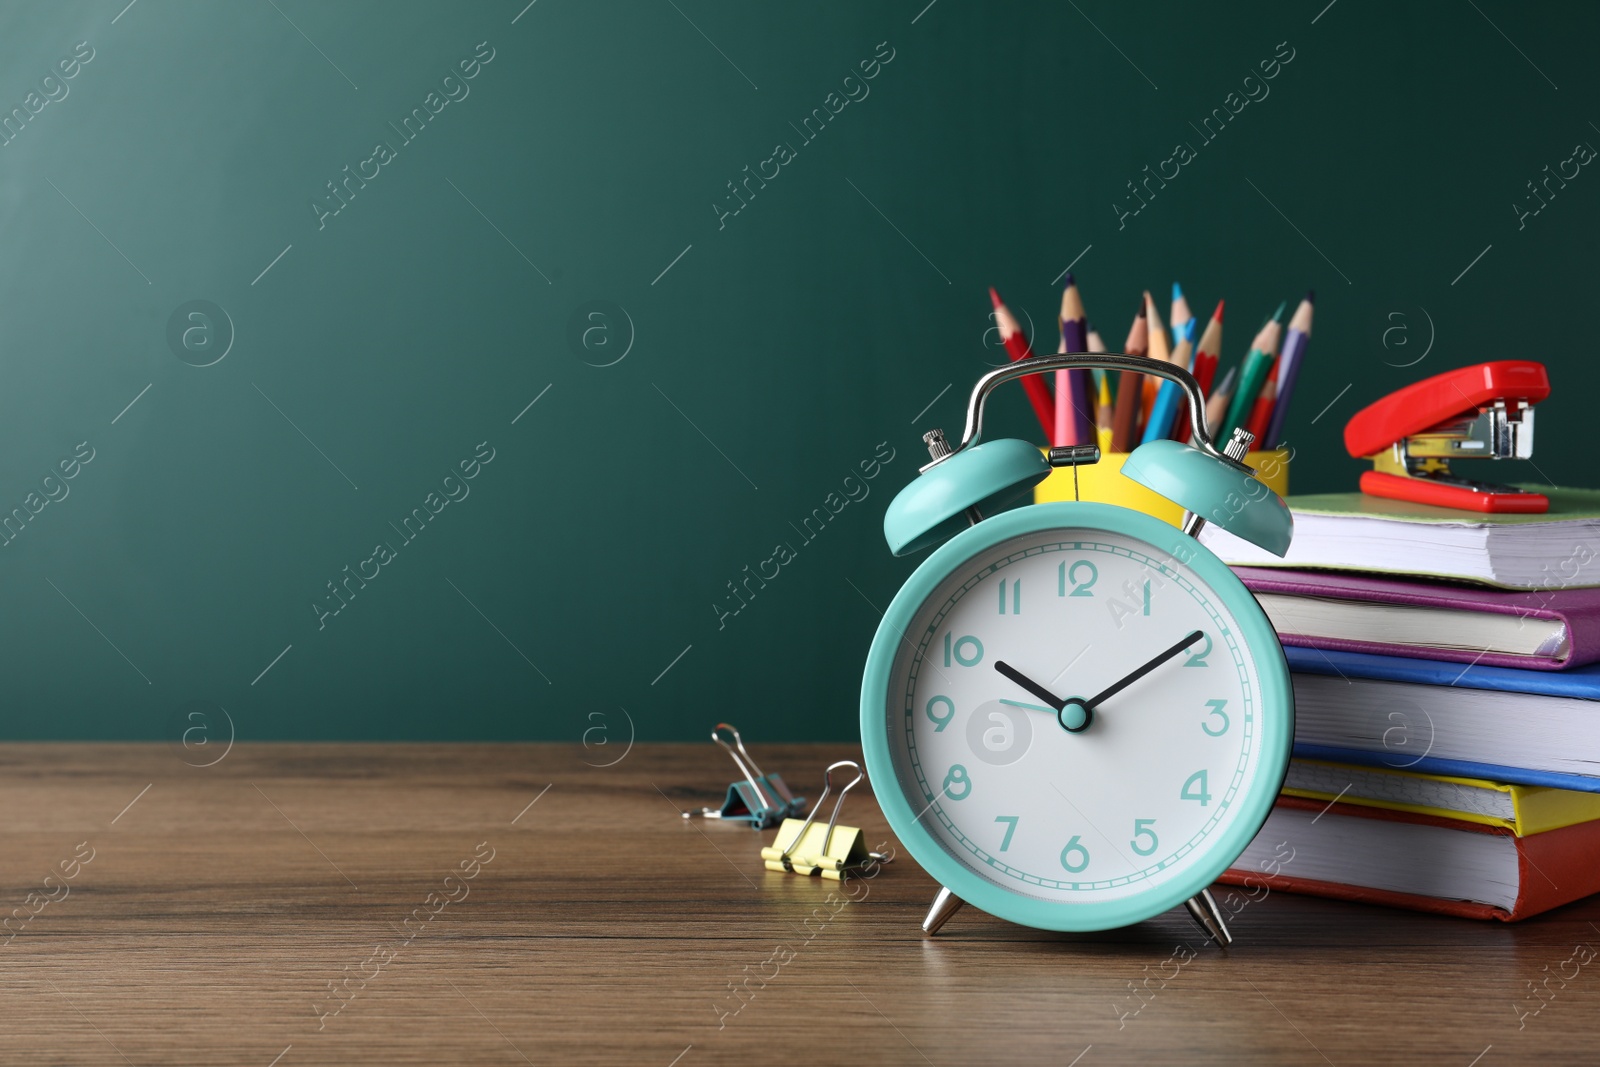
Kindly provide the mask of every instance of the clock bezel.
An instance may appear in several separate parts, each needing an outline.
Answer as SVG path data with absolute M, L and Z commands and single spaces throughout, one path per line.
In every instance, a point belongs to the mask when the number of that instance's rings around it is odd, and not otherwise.
M 999 918 L 1036 928 L 1061 931 L 1095 931 L 1126 926 L 1163 913 L 1210 886 L 1253 840 L 1268 816 L 1286 775 L 1293 737 L 1293 692 L 1281 643 L 1258 602 L 1235 574 L 1211 551 L 1173 526 L 1140 512 L 1108 504 L 1067 501 L 1032 505 L 1004 512 L 963 531 L 935 550 L 912 574 L 886 610 L 868 654 L 861 695 L 861 731 L 866 764 L 881 809 L 899 839 L 924 870 L 961 899 Z M 1181 874 L 1155 887 L 1114 900 L 1077 902 L 1049 901 L 1023 896 L 987 879 L 952 856 L 922 823 L 895 771 L 890 742 L 890 709 L 900 707 L 889 692 L 897 652 L 916 613 L 955 570 L 1005 541 L 1019 536 L 1067 528 L 1103 530 L 1141 541 L 1180 561 L 1233 613 L 1240 636 L 1256 663 L 1260 692 L 1258 787 L 1236 799 L 1237 813 L 1230 825 L 1202 847 L 1203 856 Z

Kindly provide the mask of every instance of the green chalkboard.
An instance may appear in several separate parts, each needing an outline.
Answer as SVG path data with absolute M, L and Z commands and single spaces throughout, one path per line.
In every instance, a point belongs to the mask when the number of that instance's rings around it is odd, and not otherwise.
M 738 722 L 751 740 L 854 738 L 860 667 L 880 613 L 917 560 L 892 560 L 881 539 L 882 509 L 922 462 L 921 432 L 939 424 L 955 433 L 973 379 L 1004 359 L 990 330 L 988 284 L 1047 335 L 1069 263 L 1107 339 L 1120 342 L 1139 290 L 1182 281 L 1198 308 L 1227 297 L 1230 360 L 1277 301 L 1317 288 L 1317 328 L 1289 427 L 1297 489 L 1349 489 L 1360 467 L 1340 450 L 1342 422 L 1364 402 L 1419 375 L 1502 354 L 1547 359 L 1558 392 L 1541 413 L 1537 466 L 1494 475 L 1585 485 L 1594 358 L 1585 342 L 1600 187 L 1574 149 L 1600 139 L 1591 117 L 1595 10 L 1503 4 L 1246 3 L 1228 6 L 961 2 L 758 4 L 705 0 L 413 2 L 87 0 L 5 4 L 0 31 L 0 474 L 6 738 L 62 738 L 222 739 L 550 739 L 584 743 L 700 738 L 718 718 Z M 1038 436 L 1019 388 L 1006 387 L 993 409 L 1000 432 Z

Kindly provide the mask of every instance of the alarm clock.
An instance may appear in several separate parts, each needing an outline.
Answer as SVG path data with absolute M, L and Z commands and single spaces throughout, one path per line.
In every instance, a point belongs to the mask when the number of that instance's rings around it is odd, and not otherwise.
M 1253 438 L 1241 429 L 1221 452 L 1205 432 L 1204 394 L 1186 369 L 1136 355 L 1035 356 L 984 375 L 971 393 L 964 436 L 953 450 L 937 429 L 925 436 L 932 460 L 890 504 L 883 525 L 891 552 L 903 556 L 943 542 L 914 572 L 886 611 L 868 653 L 861 696 L 861 730 L 867 767 L 884 815 L 910 854 L 942 887 L 922 926 L 932 936 L 964 902 L 1009 921 L 1049 930 L 1090 931 L 1129 925 L 1182 905 L 1223 946 L 1232 939 L 1208 887 L 1240 855 L 1264 823 L 1286 774 L 1293 732 L 1293 697 L 1282 647 L 1265 613 L 1240 580 L 1195 537 L 1207 521 L 1282 557 L 1293 537 L 1290 510 L 1242 461 Z M 1188 510 L 1181 529 L 1129 508 L 1079 501 L 1034 504 L 984 517 L 1030 490 L 1055 467 L 1099 461 L 1095 445 L 1042 450 L 1021 440 L 981 440 L 985 400 L 997 385 L 1026 374 L 1093 368 L 1154 374 L 1177 383 L 1189 403 L 1194 444 L 1152 440 L 1129 455 L 1121 473 Z

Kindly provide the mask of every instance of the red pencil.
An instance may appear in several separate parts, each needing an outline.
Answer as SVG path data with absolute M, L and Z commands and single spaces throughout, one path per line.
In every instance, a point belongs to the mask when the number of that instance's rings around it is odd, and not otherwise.
M 1196 347 L 1193 372 L 1203 392 L 1209 393 L 1219 364 L 1222 335 L 1224 302 L 1220 300 Z M 1189 440 L 1192 428 L 1188 415 L 1188 407 L 1186 403 L 1180 409 L 1178 417 L 1175 421 L 1172 439 L 1182 441 Z
M 1277 395 L 1277 386 L 1280 361 L 1275 360 L 1256 400 L 1246 427 L 1254 436 L 1255 442 L 1252 446 L 1252 450 L 1259 450 L 1266 447 L 1263 442 L 1269 426 Z
M 994 318 L 1009 357 L 1014 362 L 1033 357 L 1033 353 L 1028 340 L 1017 321 L 1001 299 L 996 289 L 991 286 L 989 290 L 994 308 Z M 1028 375 L 1020 379 L 1048 442 L 1053 439 L 1054 421 L 1054 401 L 1040 375 Z

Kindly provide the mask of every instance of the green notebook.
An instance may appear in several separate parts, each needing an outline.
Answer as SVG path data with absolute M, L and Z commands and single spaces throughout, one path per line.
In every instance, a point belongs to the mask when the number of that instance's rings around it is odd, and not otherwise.
M 1551 510 L 1544 514 L 1481 514 L 1353 493 L 1290 496 L 1287 501 L 1295 518 L 1295 537 L 1287 555 L 1281 559 L 1209 525 L 1200 538 L 1227 563 L 1252 566 L 1344 570 L 1462 580 L 1513 589 L 1600 587 L 1600 490 L 1524 485 L 1549 497 Z

